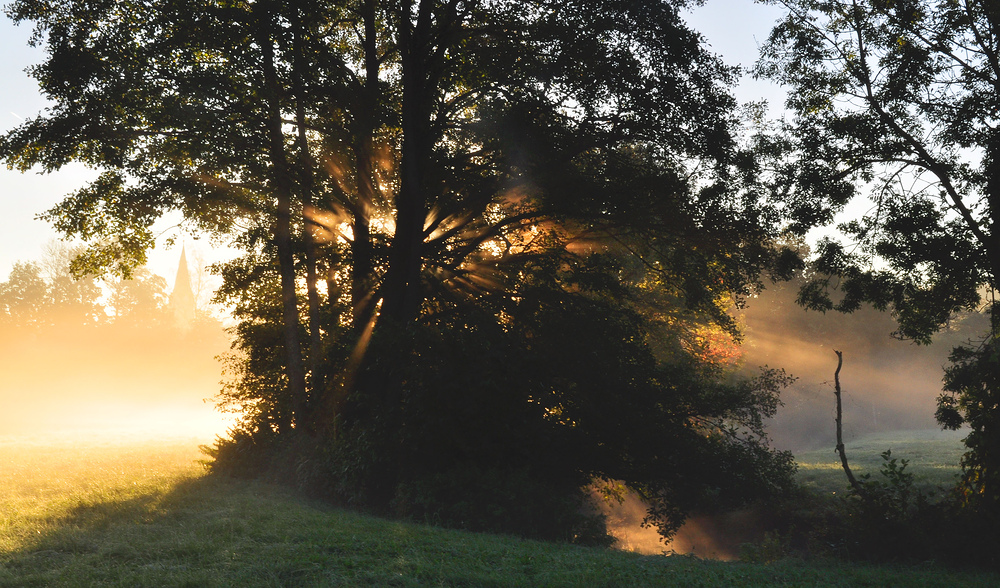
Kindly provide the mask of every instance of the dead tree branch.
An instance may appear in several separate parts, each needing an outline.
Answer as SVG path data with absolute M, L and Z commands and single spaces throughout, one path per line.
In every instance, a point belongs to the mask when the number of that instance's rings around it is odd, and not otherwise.
M 838 358 L 838 364 L 835 374 L 836 419 L 836 450 L 839 454 L 844 471 L 851 486 L 858 495 L 863 499 L 867 499 L 867 494 L 863 486 L 854 476 L 850 468 L 846 455 L 842 432 L 842 394 L 839 376 L 842 367 L 843 359 L 842 351 L 834 350 Z

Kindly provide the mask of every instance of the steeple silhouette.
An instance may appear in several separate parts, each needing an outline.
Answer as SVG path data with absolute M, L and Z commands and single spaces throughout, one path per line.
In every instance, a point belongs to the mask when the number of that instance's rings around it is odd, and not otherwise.
M 194 320 L 196 307 L 186 257 L 186 252 L 183 245 L 173 290 L 170 295 L 168 305 L 172 312 L 176 326 L 183 328 L 189 328 Z

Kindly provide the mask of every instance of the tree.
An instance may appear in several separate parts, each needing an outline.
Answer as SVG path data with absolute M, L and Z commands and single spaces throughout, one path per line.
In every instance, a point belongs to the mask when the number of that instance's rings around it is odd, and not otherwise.
M 51 171 L 75 158 L 103 171 L 99 178 L 64 201 L 46 215 L 58 229 L 89 241 L 90 247 L 73 266 L 77 273 L 112 271 L 124 278 L 145 261 L 145 251 L 155 243 L 150 227 L 166 210 L 180 210 L 190 223 L 203 230 L 224 232 L 238 219 L 260 214 L 269 218 L 283 277 L 289 382 L 300 402 L 306 394 L 298 338 L 292 245 L 289 153 L 281 132 L 282 97 L 275 66 L 276 3 L 197 6 L 192 3 L 160 5 L 138 18 L 136 6 L 88 2 L 71 3 L 28 2 L 12 4 L 8 13 L 16 20 L 34 20 L 52 55 L 34 71 L 42 89 L 56 104 L 48 116 L 33 119 L 7 135 L 0 146 L 9 163 L 23 170 L 36 165 Z
M 112 323 L 146 327 L 162 326 L 167 299 L 165 280 L 143 267 L 134 268 L 129 279 L 103 279 L 107 297 L 94 276 L 73 277 L 71 267 L 74 262 L 85 251 L 83 246 L 70 246 L 55 242 L 47 245 L 41 258 L 35 262 L 16 262 L 6 282 L 0 283 L 0 320 L 13 328 L 43 328 L 68 331 L 78 327 L 99 327 Z
M 30 326 L 38 324 L 41 320 L 42 307 L 47 293 L 47 286 L 41 276 L 40 268 L 35 264 L 16 262 L 13 267 L 7 281 L 0 285 L 0 302 L 3 306 L 3 319 L 6 324 L 22 326 Z
M 106 317 L 99 303 L 102 293 L 94 278 L 89 276 L 78 280 L 71 278 L 69 267 L 73 257 L 81 250 L 55 243 L 46 246 L 44 257 L 37 262 L 16 262 L 6 282 L 0 283 L 0 322 L 13 329 L 22 328 L 65 328 L 94 326 L 106 321 Z
M 706 52 L 670 2 L 582 2 L 388 1 L 204 3 L 181 2 L 141 7 L 84 0 L 68 3 L 21 0 L 10 8 L 15 19 L 35 21 L 51 54 L 35 73 L 57 106 L 0 139 L 0 152 L 10 165 L 52 169 L 78 158 L 107 172 L 48 213 L 59 229 L 97 243 L 77 267 L 128 272 L 151 243 L 150 223 L 166 210 L 176 209 L 201 228 L 232 235 L 247 255 L 220 269 L 225 280 L 220 294 L 241 320 L 228 400 L 248 410 L 242 437 L 251 446 L 309 447 L 295 458 L 313 465 L 336 494 L 379 508 L 434 515 L 456 480 L 479 480 L 476 511 L 488 513 L 491 500 L 548 496 L 563 505 L 512 518 L 547 529 L 508 528 L 551 536 L 575 510 L 574 495 L 589 478 L 622 478 L 658 502 L 654 517 L 669 532 L 692 507 L 722 492 L 736 500 L 779 490 L 789 481 L 790 456 L 771 453 L 761 441 L 760 419 L 773 411 L 781 378 L 772 373 L 755 382 L 728 383 L 729 374 L 698 363 L 688 344 L 697 326 L 714 323 L 736 334 L 725 309 L 758 286 L 758 276 L 774 259 L 771 211 L 745 183 L 748 157 L 737 149 L 733 100 L 725 90 L 735 73 Z M 525 490 L 493 492 L 482 480 L 523 480 Z M 223 445 L 218 462 L 251 454 Z M 629 441 L 613 433 L 625 425 L 637 433 Z
M 939 405 L 940 423 L 953 428 L 968 423 L 974 430 L 966 440 L 964 489 L 994 510 L 1000 487 L 993 476 L 1000 464 L 996 440 L 1000 434 L 1000 412 L 995 409 L 999 391 L 991 374 L 1000 373 L 996 351 L 1000 311 L 995 300 L 1000 272 L 1000 172 L 1000 136 L 995 117 L 1000 96 L 1000 13 L 994 3 L 975 0 L 882 2 L 792 0 L 779 3 L 787 8 L 787 16 L 773 29 L 756 72 L 791 87 L 787 105 L 795 117 L 781 128 L 779 135 L 760 144 L 791 154 L 771 175 L 781 196 L 788 202 L 799 233 L 830 222 L 857 194 L 867 194 L 872 207 L 860 218 L 838 225 L 847 243 L 828 238 L 819 245 L 813 280 L 803 289 L 799 300 L 811 308 L 851 312 L 867 301 L 880 310 L 891 309 L 899 325 L 898 335 L 925 344 L 956 312 L 985 308 L 993 323 L 980 344 L 956 350 Z M 840 300 L 830 297 L 835 284 Z
M 169 318 L 166 311 L 168 298 L 165 279 L 152 273 L 144 267 L 131 270 L 131 276 L 127 279 L 107 280 L 110 291 L 108 306 L 113 313 L 115 322 L 142 324 L 150 326 L 168 322 Z

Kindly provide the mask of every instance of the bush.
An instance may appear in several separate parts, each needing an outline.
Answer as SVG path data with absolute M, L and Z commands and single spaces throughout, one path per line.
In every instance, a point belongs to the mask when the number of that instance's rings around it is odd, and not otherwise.
M 392 504 L 397 514 L 428 523 L 479 531 L 488 531 L 591 545 L 610 545 L 614 540 L 605 532 L 604 517 L 589 508 L 587 495 L 572 483 L 561 486 L 522 467 L 510 469 L 487 468 L 474 464 L 467 464 L 443 473 L 425 476 L 400 484 Z
M 932 561 L 997 568 L 1000 539 L 996 532 L 997 521 L 980 515 L 965 506 L 964 494 L 959 488 L 935 503 L 915 489 L 913 476 L 907 470 L 907 460 L 897 460 L 887 451 L 882 454 L 884 462 L 877 477 L 868 475 L 862 476 L 865 498 L 852 491 L 835 497 L 823 496 L 801 488 L 774 510 L 778 515 L 773 528 L 761 543 L 746 546 L 740 556 L 748 561 L 765 561 L 786 555 L 832 557 L 854 560 L 919 562 Z

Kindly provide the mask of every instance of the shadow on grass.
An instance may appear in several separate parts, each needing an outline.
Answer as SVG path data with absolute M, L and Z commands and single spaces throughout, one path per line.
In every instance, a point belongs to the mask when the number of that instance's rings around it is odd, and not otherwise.
M 200 476 L 140 487 L 113 487 L 63 497 L 34 520 L 27 520 L 21 535 L 20 547 L 0 556 L 0 586 L 80 586 L 118 584 L 131 585 L 228 585 L 196 572 L 202 556 L 215 557 L 218 549 L 227 547 L 219 523 L 222 516 L 235 512 L 231 493 L 239 488 L 230 482 L 209 476 Z
M 9 553 L 0 553 L 0 587 L 116 586 L 185 587 L 330 586 L 749 586 L 772 585 L 846 586 L 866 585 L 997 586 L 997 576 L 958 576 L 935 571 L 834 567 L 793 562 L 773 566 L 712 562 L 684 557 L 653 557 L 450 530 L 372 518 L 311 503 L 273 486 L 205 475 L 142 488 L 113 487 L 69 498 L 78 501 L 55 512 Z
M 487 586 L 618 586 L 663 585 L 670 567 L 664 558 L 647 558 L 614 552 L 519 540 L 514 538 L 462 532 L 368 517 L 302 500 L 281 488 L 208 475 L 133 492 L 117 487 L 80 500 L 46 521 L 46 525 L 11 553 L 0 554 L 0 586 Z

